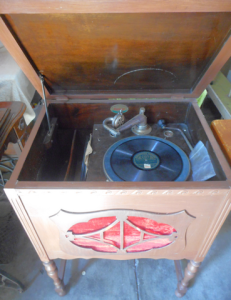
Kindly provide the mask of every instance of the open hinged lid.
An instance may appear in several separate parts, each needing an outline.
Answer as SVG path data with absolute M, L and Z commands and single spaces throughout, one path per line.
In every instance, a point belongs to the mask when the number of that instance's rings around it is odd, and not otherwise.
M 0 38 L 39 92 L 42 93 L 38 75 L 39 70 L 45 77 L 46 86 L 51 98 L 56 98 L 81 96 L 90 97 L 94 95 L 98 98 L 105 96 L 110 97 L 126 96 L 149 97 L 154 95 L 165 96 L 197 97 L 206 87 L 231 54 L 231 40 L 230 36 L 231 22 L 231 1 L 225 1 L 217 6 L 213 0 L 209 0 L 205 7 L 197 3 L 194 8 L 194 1 L 187 1 L 188 7 L 184 5 L 186 1 L 178 1 L 178 8 L 171 7 L 167 9 L 168 4 L 149 0 L 145 1 L 145 10 L 139 3 L 130 1 L 118 9 L 109 5 L 105 7 L 101 5 L 105 1 L 100 1 L 98 9 L 90 8 L 91 0 L 84 1 L 87 5 L 75 6 L 72 1 L 48 1 L 49 5 L 43 1 L 18 1 L 17 8 L 14 0 L 10 0 L 12 6 L 0 5 L 0 12 L 4 14 L 1 21 Z M 110 3 L 116 5 L 117 0 Z M 153 3 L 158 3 L 157 8 Z M 208 8 L 209 12 L 204 11 Z

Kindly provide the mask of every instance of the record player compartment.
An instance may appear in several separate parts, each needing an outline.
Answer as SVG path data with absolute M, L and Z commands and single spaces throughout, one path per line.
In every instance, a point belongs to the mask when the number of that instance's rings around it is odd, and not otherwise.
M 58 117 L 58 131 L 56 137 L 53 142 L 53 146 L 49 151 L 45 148 L 42 142 L 46 133 L 47 128 L 46 117 L 42 118 L 40 126 L 19 176 L 19 181 L 62 181 L 64 178 L 70 153 L 73 134 L 74 130 L 78 130 L 74 150 L 74 158 L 71 167 L 71 171 L 66 181 L 79 181 L 86 142 L 95 124 L 101 124 L 106 116 L 114 115 L 109 109 L 115 102 L 107 102 L 101 103 L 91 102 L 89 103 L 67 103 L 49 104 L 50 117 Z M 145 108 L 149 124 L 156 124 L 160 119 L 164 119 L 166 123 L 177 124 L 183 124 L 186 131 L 185 134 L 188 136 L 194 147 L 200 139 L 207 148 L 215 170 L 217 175 L 210 180 L 217 181 L 225 180 L 225 175 L 216 156 L 209 140 L 199 119 L 194 107 L 191 102 L 155 101 L 152 103 L 143 101 L 142 104 Z M 124 102 L 130 109 L 124 114 L 127 121 L 139 112 L 140 103 Z M 189 155 L 187 144 L 183 150 Z M 111 143 L 116 142 L 110 136 Z M 174 138 L 168 140 L 175 142 Z M 105 129 L 105 135 L 109 135 Z M 131 131 L 127 130 L 125 134 Z

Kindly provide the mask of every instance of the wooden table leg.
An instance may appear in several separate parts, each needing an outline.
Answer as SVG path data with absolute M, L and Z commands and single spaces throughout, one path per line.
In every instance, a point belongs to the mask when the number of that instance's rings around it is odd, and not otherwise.
M 55 287 L 55 292 L 60 296 L 64 296 L 66 293 L 64 286 L 64 284 L 62 280 L 58 277 L 58 270 L 54 261 L 50 260 L 52 261 L 44 262 L 43 263 L 43 264 L 47 273 L 49 277 L 53 279 Z
M 185 272 L 183 280 L 179 283 L 178 282 L 177 288 L 175 292 L 175 295 L 179 298 L 183 297 L 186 294 L 190 280 L 194 277 L 198 270 L 200 265 L 201 265 L 201 262 L 196 262 L 192 260 L 188 263 L 188 264 L 185 270 Z
M 67 260 L 61 260 L 60 265 L 58 271 L 58 277 L 59 277 L 61 281 L 63 281 L 65 273 L 66 265 Z
M 174 262 L 176 273 L 177 279 L 179 284 L 183 279 L 183 275 L 181 263 L 181 260 L 174 260 Z

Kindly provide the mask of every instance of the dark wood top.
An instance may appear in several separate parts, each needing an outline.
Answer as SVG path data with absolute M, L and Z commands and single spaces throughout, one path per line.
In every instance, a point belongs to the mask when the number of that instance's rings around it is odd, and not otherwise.
M 184 93 L 191 93 L 210 65 L 222 47 L 230 33 L 231 23 L 231 13 L 150 13 L 144 14 L 17 14 L 7 15 L 5 20 L 16 39 L 36 71 L 42 71 L 45 75 L 47 87 L 51 94 L 76 94 L 109 92 L 114 93 L 126 92 L 179 94 Z

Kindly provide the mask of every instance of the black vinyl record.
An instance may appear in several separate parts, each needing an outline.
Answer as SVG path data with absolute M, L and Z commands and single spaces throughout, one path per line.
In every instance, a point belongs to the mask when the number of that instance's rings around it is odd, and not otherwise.
M 104 157 L 104 170 L 107 177 L 110 181 L 183 181 L 187 179 L 190 171 L 190 164 L 187 156 L 179 147 L 172 143 L 160 138 L 148 136 L 139 136 L 135 137 L 132 137 L 121 140 L 116 143 L 109 148 Z

